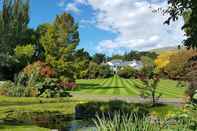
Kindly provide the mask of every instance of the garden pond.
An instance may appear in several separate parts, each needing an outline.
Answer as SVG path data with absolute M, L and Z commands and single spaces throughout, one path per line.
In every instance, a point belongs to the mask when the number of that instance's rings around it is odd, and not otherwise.
M 37 113 L 22 111 L 18 112 L 10 112 L 6 119 L 2 120 L 1 123 L 1 124 L 10 125 L 31 125 L 35 125 L 37 126 L 55 130 L 60 131 L 82 131 L 95 130 L 94 124 L 92 120 L 93 119 L 83 118 L 76 118 L 76 116 L 74 115 L 66 115 L 59 112 L 47 112 Z

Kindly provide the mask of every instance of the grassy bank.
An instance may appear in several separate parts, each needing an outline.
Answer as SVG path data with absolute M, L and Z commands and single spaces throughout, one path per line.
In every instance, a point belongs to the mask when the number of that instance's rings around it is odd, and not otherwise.
M 0 97 L 0 121 L 4 121 L 3 120 L 16 122 L 17 117 L 19 117 L 19 113 L 25 112 L 27 113 L 38 114 L 49 113 L 53 114 L 54 113 L 58 113 L 62 115 L 67 115 L 74 114 L 75 110 L 75 106 L 80 102 L 70 100 L 69 98 L 25 98 L 7 97 Z M 0 130 L 3 131 L 47 131 L 49 130 L 50 131 L 50 129 L 45 128 L 34 125 L 18 124 L 20 123 L 12 124 L 4 124 L 0 123 Z

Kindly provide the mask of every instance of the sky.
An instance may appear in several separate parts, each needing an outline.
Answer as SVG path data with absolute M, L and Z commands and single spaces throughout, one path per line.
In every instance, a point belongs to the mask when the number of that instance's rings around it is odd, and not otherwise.
M 92 54 L 97 53 L 104 53 L 108 55 L 118 54 L 122 54 L 132 50 L 145 51 L 153 49 L 179 45 L 184 38 L 184 33 L 181 29 L 183 22 L 182 18 L 168 26 L 162 23 L 169 17 L 160 13 L 155 13 L 153 10 L 160 8 L 166 8 L 167 4 L 166 0 L 30 0 L 30 16 L 31 18 L 29 26 L 35 28 L 40 24 L 48 22 L 53 22 L 55 16 L 64 12 L 70 13 L 75 18 L 75 22 L 79 24 L 80 41 L 78 48 L 83 48 Z

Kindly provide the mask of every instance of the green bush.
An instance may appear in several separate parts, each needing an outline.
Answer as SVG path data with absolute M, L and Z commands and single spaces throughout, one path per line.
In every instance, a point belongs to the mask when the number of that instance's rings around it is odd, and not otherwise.
M 102 78 L 108 78 L 112 76 L 113 76 L 113 72 L 111 68 L 109 67 L 111 66 L 105 65 L 100 65 L 99 68 L 99 77 Z
M 194 103 L 197 103 L 197 90 L 195 90 L 194 94 L 192 100 L 193 98 Z
M 44 97 L 64 97 L 69 96 L 69 93 L 65 90 L 67 89 L 62 88 L 58 79 L 52 78 L 47 78 L 41 83 L 37 84 L 37 87 L 39 91 L 39 96 Z
M 91 102 L 84 104 L 78 104 L 75 109 L 76 115 L 76 117 L 95 117 L 97 115 L 102 116 L 103 114 L 107 116 L 109 115 L 112 116 L 116 112 L 118 112 L 122 114 L 130 114 L 132 113 L 139 117 L 141 117 L 148 114 L 148 111 L 145 106 L 138 104 L 130 104 L 126 102 L 120 101 L 112 101 L 108 102 Z
M 121 77 L 126 78 L 133 78 L 137 77 L 137 73 L 138 71 L 137 70 L 132 68 L 133 67 L 126 66 L 128 67 L 124 67 L 118 71 L 118 75 Z
M 19 62 L 16 58 L 17 57 L 14 57 L 8 54 L 4 54 L 0 53 L 0 80 L 12 80 L 14 79 L 14 75 L 20 71 L 21 70 L 21 66 Z
M 10 81 L 7 81 L 3 82 L 0 86 L 0 95 L 3 96 L 8 96 L 9 95 L 9 91 L 13 86 L 14 88 L 14 83 Z

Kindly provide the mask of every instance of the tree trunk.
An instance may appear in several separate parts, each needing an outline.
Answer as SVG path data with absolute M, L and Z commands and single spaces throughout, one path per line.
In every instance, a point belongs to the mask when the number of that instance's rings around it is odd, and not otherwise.
M 155 92 L 152 92 L 152 101 L 153 107 L 156 103 L 155 96 Z

